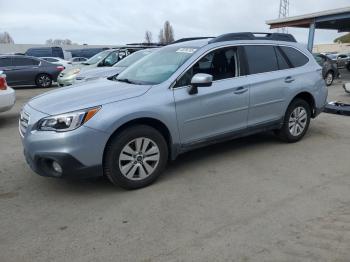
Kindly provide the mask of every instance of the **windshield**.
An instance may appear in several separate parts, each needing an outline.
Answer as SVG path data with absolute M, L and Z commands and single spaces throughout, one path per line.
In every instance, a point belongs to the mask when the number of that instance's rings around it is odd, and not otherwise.
M 106 50 L 104 51 L 103 51 L 95 55 L 86 61 L 82 63 L 84 64 L 89 65 L 90 65 L 98 63 L 100 61 L 106 57 L 110 52 L 110 50 Z
M 195 48 L 165 47 L 145 57 L 145 58 L 130 66 L 117 77 L 117 81 L 121 81 L 129 83 L 142 84 L 159 84 L 163 82 L 169 78 L 188 58 L 190 58 L 197 49 Z
M 114 67 L 128 67 L 142 58 L 149 54 L 151 54 L 152 51 L 148 50 L 141 50 L 143 51 L 138 51 L 128 56 L 119 62 L 114 65 Z

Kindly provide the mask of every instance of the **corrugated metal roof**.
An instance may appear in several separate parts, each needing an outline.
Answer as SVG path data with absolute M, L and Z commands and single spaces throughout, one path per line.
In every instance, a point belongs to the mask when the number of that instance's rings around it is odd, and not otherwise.
M 292 22 L 296 22 L 302 20 L 314 19 L 316 18 L 333 15 L 341 14 L 345 13 L 350 12 L 350 7 L 343 7 L 345 8 L 341 8 L 324 11 L 318 12 L 302 15 L 284 18 L 277 19 L 265 21 L 269 25 L 284 23 Z

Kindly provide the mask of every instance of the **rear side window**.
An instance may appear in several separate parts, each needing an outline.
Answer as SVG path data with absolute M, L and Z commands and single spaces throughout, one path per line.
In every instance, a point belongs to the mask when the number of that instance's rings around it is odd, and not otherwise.
M 282 51 L 287 57 L 293 67 L 299 67 L 305 65 L 309 60 L 306 56 L 299 51 L 293 48 L 289 47 L 282 46 L 280 47 Z
M 13 60 L 13 66 L 22 66 L 35 65 L 35 63 L 36 61 L 32 59 L 26 58 L 14 57 Z
M 3 58 L 0 58 L 0 67 L 5 67 L 12 66 L 11 58 L 7 57 Z
M 276 56 L 275 51 L 273 46 L 261 45 L 260 46 L 256 45 L 248 45 L 250 46 L 245 46 L 245 51 L 247 59 L 249 72 L 250 74 L 254 74 L 267 72 L 276 71 L 278 70 L 278 65 Z

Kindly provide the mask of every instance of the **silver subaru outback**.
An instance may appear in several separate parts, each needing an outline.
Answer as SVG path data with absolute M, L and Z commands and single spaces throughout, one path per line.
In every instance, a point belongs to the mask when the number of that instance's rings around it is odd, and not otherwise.
M 101 79 L 45 93 L 30 100 L 22 109 L 19 124 L 26 159 L 31 168 L 41 176 L 69 178 L 99 176 L 106 176 L 113 183 L 127 189 L 135 189 L 149 185 L 157 179 L 164 169 L 168 161 L 174 159 L 183 152 L 213 143 L 272 129 L 283 140 L 291 143 L 301 140 L 309 128 L 310 120 L 318 115 L 326 104 L 327 89 L 323 80 L 321 68 L 314 59 L 311 53 L 295 41 L 293 36 L 286 34 L 270 34 L 258 35 L 251 33 L 232 33 L 209 39 L 184 42 L 166 46 L 151 54 L 129 67 L 113 80 Z

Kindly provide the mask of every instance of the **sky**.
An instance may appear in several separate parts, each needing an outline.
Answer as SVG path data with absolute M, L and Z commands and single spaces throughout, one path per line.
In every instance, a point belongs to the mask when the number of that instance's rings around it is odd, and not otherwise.
M 159 32 L 165 21 L 169 20 L 173 27 L 176 39 L 194 36 L 215 36 L 230 32 L 268 32 L 270 28 L 266 25 L 265 20 L 278 18 L 279 0 L 177 0 L 173 1 L 163 0 L 62 0 L 0 0 L 0 31 L 8 31 L 16 43 L 25 44 L 44 44 L 47 39 L 69 39 L 77 43 L 116 45 L 134 42 L 143 42 L 146 29 L 153 33 L 153 42 L 157 41 Z M 350 6 L 350 0 L 290 0 L 290 16 Z M 330 43 L 339 35 L 336 31 L 322 30 L 316 30 L 315 43 Z M 307 43 L 308 29 L 290 29 L 289 32 L 293 34 L 299 42 Z

